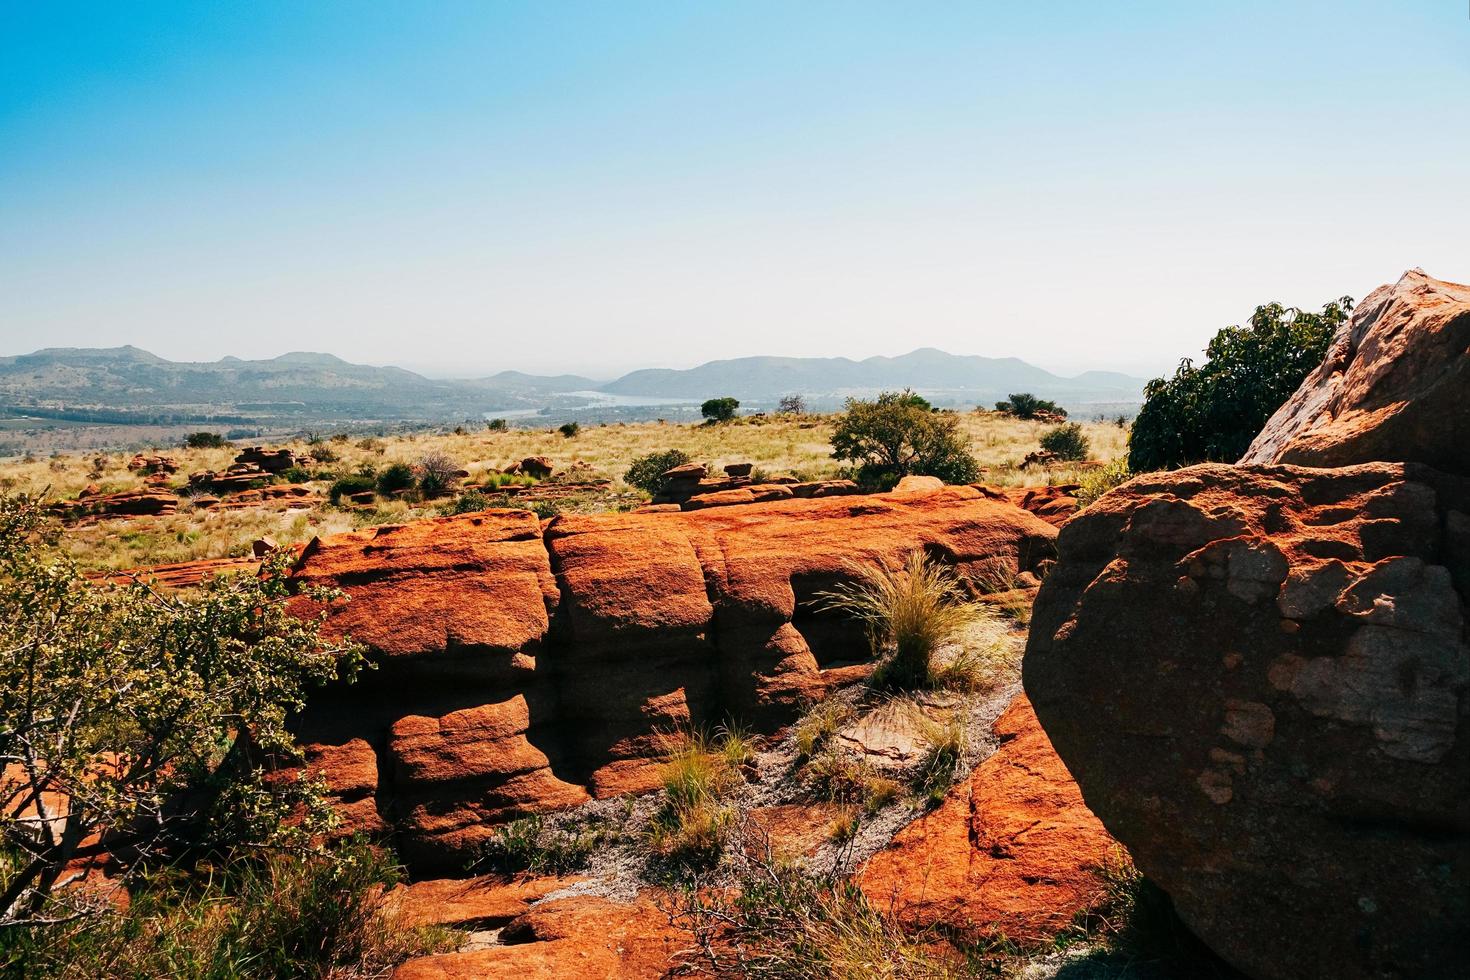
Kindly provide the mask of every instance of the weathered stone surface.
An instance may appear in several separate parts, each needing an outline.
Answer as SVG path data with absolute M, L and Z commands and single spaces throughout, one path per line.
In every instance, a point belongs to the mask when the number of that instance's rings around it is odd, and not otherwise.
M 783 501 L 676 513 L 565 515 L 544 526 L 525 511 L 490 511 L 344 535 L 307 545 L 293 573 L 299 585 L 338 585 L 353 598 L 328 623 L 365 643 L 381 666 L 354 685 L 320 693 L 299 722 L 299 739 L 308 746 L 366 745 L 375 756 L 376 785 L 359 785 L 370 767 L 352 767 L 352 790 L 339 791 L 345 806 L 366 807 L 369 799 L 397 833 L 401 854 L 418 869 L 461 869 L 495 825 L 518 816 L 654 786 L 667 732 L 690 725 L 716 726 L 734 716 L 754 725 L 780 724 L 870 658 L 861 628 L 839 616 L 810 612 L 811 597 L 849 575 L 854 563 L 898 559 L 917 546 L 952 562 L 961 574 L 999 560 L 1018 571 L 1033 570 L 1053 555 L 1055 530 L 1025 512 L 962 486 L 926 493 Z M 315 608 L 304 597 L 294 600 L 303 613 Z
M 966 779 L 954 787 L 939 808 L 901 830 L 888 847 L 871 857 L 858 876 L 858 883 L 875 907 L 892 911 L 906 924 L 924 929 L 939 926 L 972 940 L 1003 935 L 1013 941 L 1038 942 L 1071 923 L 1075 914 L 1097 904 L 1105 889 L 1097 871 L 1113 858 L 1117 846 L 1083 802 L 1081 794 L 1041 728 L 1025 696 L 1020 694 L 993 728 L 1002 745 Z
M 1015 487 L 1001 488 L 986 486 L 977 486 L 980 490 L 995 499 L 1005 500 L 1034 514 L 1048 523 L 1058 527 L 1078 511 L 1079 503 L 1075 495 L 1081 486 L 1074 484 L 1034 487 Z
M 1241 463 L 1289 463 L 1321 467 L 1341 466 L 1373 461 L 1412 461 L 1425 463 L 1447 472 L 1470 473 L 1470 286 L 1436 280 L 1417 269 L 1367 295 L 1341 327 L 1325 360 L 1273 416 L 1248 449 Z
M 395 886 L 385 897 L 385 908 L 405 927 L 433 925 L 462 929 L 499 928 L 526 913 L 532 905 L 556 890 L 575 884 L 580 878 L 530 878 L 509 880 L 490 876 L 481 876 L 467 879 L 432 879 Z
M 894 492 L 922 492 L 940 489 L 944 486 L 944 482 L 939 477 L 910 475 L 902 478 L 894 488 Z
M 1202 466 L 1137 478 L 1103 498 L 1061 528 L 1058 561 L 1039 592 L 1024 667 L 1025 687 L 1044 726 L 1091 807 L 1147 874 L 1171 894 L 1182 917 L 1213 950 L 1255 977 L 1439 977 L 1462 970 L 1470 920 L 1470 732 L 1466 725 L 1470 666 L 1463 618 L 1470 572 L 1470 481 L 1414 464 L 1376 463 L 1330 470 L 1280 466 Z
M 568 978 L 606 978 L 610 980 L 645 980 L 665 975 L 673 965 L 675 955 L 688 945 L 689 935 L 671 926 L 668 914 L 646 897 L 626 904 L 595 897 L 572 897 L 541 903 L 506 925 L 502 933 L 503 945 L 475 951 L 443 954 L 408 961 L 393 974 L 395 980 L 564 980 Z
M 168 516 L 176 513 L 179 500 L 176 494 L 166 487 L 150 486 L 138 489 L 102 495 L 95 487 L 86 487 L 75 501 L 58 504 L 56 507 L 68 521 L 143 516 Z

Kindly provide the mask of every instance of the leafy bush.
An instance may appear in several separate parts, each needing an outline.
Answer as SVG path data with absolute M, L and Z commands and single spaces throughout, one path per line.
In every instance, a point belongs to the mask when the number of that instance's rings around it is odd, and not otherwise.
M 312 445 L 310 453 L 311 457 L 317 462 L 327 464 L 337 462 L 340 458 L 339 454 L 335 451 L 324 441 L 320 441 Z
M 332 504 L 340 504 L 343 497 L 349 497 L 355 494 L 375 490 L 377 481 L 373 475 L 360 473 L 339 477 L 331 485 L 329 489 L 329 498 Z
M 502 432 L 508 430 L 508 424 L 506 419 L 502 418 L 490 419 L 486 424 L 487 430 L 493 432 Z
M 832 438 L 833 458 L 857 463 L 856 480 L 868 487 L 891 488 L 905 475 L 930 475 L 952 484 L 970 483 L 980 478 L 979 464 L 967 449 L 955 414 L 934 412 L 925 399 L 907 390 L 881 393 L 875 401 L 848 399 L 845 412 L 837 421 Z
M 330 852 L 309 854 L 286 852 L 236 856 L 223 870 L 208 874 L 163 870 L 138 883 L 126 911 L 27 931 L 9 930 L 0 935 L 0 974 L 31 977 L 314 977 L 376 975 L 412 956 L 447 950 L 456 944 L 448 929 L 406 927 L 386 907 L 383 888 L 400 880 L 399 870 L 382 850 L 354 841 Z
M 727 422 L 734 418 L 738 410 L 740 404 L 738 400 L 732 397 L 720 397 L 706 400 L 701 406 L 701 413 L 703 417 L 711 422 Z
M 1272 414 L 1293 394 L 1309 373 L 1323 361 L 1338 326 L 1348 318 L 1354 300 L 1344 296 L 1315 314 L 1273 303 L 1257 307 L 1247 327 L 1232 326 L 1219 331 L 1206 347 L 1206 362 L 1197 368 L 1189 358 L 1182 361 L 1172 379 L 1154 379 L 1145 387 L 1145 401 L 1132 426 L 1128 464 L 1134 472 L 1171 468 L 1202 461 L 1232 462 L 1241 456 Z
M 1075 494 L 1080 506 L 1085 507 L 1090 505 L 1110 490 L 1125 483 L 1134 475 L 1130 469 L 1126 458 L 1119 458 L 1098 469 L 1086 473 L 1082 476 L 1079 489 Z
M 778 407 L 778 412 L 785 414 L 805 414 L 806 410 L 806 405 L 803 397 L 798 394 L 784 396 L 779 400 Z
M 1090 444 L 1079 423 L 1074 422 L 1059 426 L 1049 430 L 1040 437 L 1041 448 L 1056 454 L 1061 460 L 1078 461 L 1087 459 L 1090 453 Z
M 1068 413 L 1053 401 L 1041 399 L 1030 393 L 1014 393 L 1009 395 L 1007 400 L 995 403 L 996 411 L 1006 413 L 1021 419 L 1034 419 L 1042 412 L 1065 417 Z
M 446 506 L 440 508 L 440 513 L 448 516 L 481 511 L 491 507 L 491 500 L 481 492 L 472 490 L 462 493 Z
M 292 466 L 282 471 L 278 476 L 286 482 L 293 484 L 300 484 L 308 482 L 312 479 L 312 474 L 304 468 L 299 466 Z
M 477 872 L 483 870 L 504 874 L 563 875 L 579 871 L 586 866 L 593 853 L 612 844 L 616 835 L 605 826 L 586 827 L 576 824 L 565 826 L 555 823 L 539 814 L 513 821 L 497 829 L 480 849 L 474 868 Z
M 348 641 L 328 642 L 320 633 L 321 620 L 287 614 L 286 554 L 267 560 L 260 575 L 217 576 L 188 598 L 156 591 L 146 582 L 100 585 L 90 582 L 58 550 L 35 500 L 0 495 L 0 692 L 0 754 L 12 774 L 0 788 L 0 837 L 10 849 L 0 888 L 0 929 L 75 912 L 53 892 L 67 864 L 80 855 L 85 840 L 106 830 L 113 855 L 170 853 L 189 846 L 272 844 L 301 846 L 314 822 L 289 826 L 283 819 L 293 806 L 316 799 L 315 785 L 302 780 L 267 786 L 246 755 L 261 753 L 291 757 L 296 749 L 285 723 L 312 687 L 342 675 L 351 677 L 361 662 L 361 650 Z M 317 589 L 309 594 L 321 603 L 334 603 L 341 595 Z M 249 747 L 234 744 L 240 731 L 250 732 Z M 124 879 L 142 869 L 141 861 L 123 868 Z
M 461 469 L 458 463 L 446 453 L 439 451 L 432 451 L 422 456 L 415 467 L 418 481 L 418 489 L 425 499 L 435 499 L 449 493 L 459 481 Z
M 670 469 L 690 462 L 690 457 L 681 450 L 672 449 L 662 452 L 650 453 L 635 459 L 623 477 L 625 483 L 653 495 L 661 493 L 665 487 L 664 473 Z
M 378 474 L 375 487 L 378 493 L 386 497 L 390 497 L 399 492 L 414 487 L 416 479 L 413 467 L 405 462 L 395 462 L 389 465 Z
M 200 431 L 188 435 L 185 439 L 185 446 L 192 449 L 209 448 L 224 448 L 230 445 L 219 433 Z
M 935 674 L 934 654 L 944 645 L 952 641 L 973 618 L 974 612 L 960 602 L 962 594 L 959 584 L 947 567 L 917 551 L 911 552 L 901 568 L 884 563 L 856 568 L 854 580 L 817 594 L 817 609 L 847 613 L 865 624 L 876 656 L 884 658 L 873 676 L 874 686 L 910 689 L 934 685 Z
M 557 431 L 564 437 L 569 439 L 576 437 L 579 433 L 581 428 L 579 423 L 575 421 L 570 421 L 560 426 Z

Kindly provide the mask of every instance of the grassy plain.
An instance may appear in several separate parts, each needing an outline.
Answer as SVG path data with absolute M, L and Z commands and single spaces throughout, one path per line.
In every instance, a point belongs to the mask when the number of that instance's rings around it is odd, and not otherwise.
M 310 487 L 325 494 L 330 476 L 398 462 L 412 463 L 431 452 L 444 452 L 470 473 L 471 483 L 527 456 L 547 456 L 559 472 L 581 463 L 584 476 L 610 478 L 622 492 L 621 477 L 635 457 L 674 448 L 717 469 L 727 463 L 751 462 L 768 475 L 788 474 L 805 480 L 838 477 L 843 464 L 831 458 L 830 440 L 835 416 L 756 416 L 721 425 L 656 422 L 586 426 L 572 439 L 552 429 L 513 428 L 503 431 L 449 431 L 367 438 L 337 438 L 314 446 L 301 439 L 279 443 L 297 451 L 331 457 L 313 466 Z M 85 569 L 107 569 L 249 554 L 251 541 L 267 535 L 279 544 L 300 543 L 314 536 L 437 514 L 443 502 L 380 501 L 374 508 L 338 508 L 323 501 L 304 508 L 259 507 L 224 511 L 197 510 L 184 501 L 177 514 L 168 517 L 107 520 L 71 529 L 64 537 L 64 546 Z M 1020 464 L 1051 426 L 995 413 L 977 412 L 962 415 L 961 427 L 988 483 L 1005 486 L 1076 483 L 1081 471 L 1072 467 L 1020 469 Z M 107 492 L 143 487 L 143 476 L 126 469 L 133 452 L 85 452 L 0 462 L 0 488 L 31 493 L 46 492 L 50 500 L 69 500 L 90 483 Z M 182 488 L 187 473 L 228 467 L 238 449 L 191 449 L 161 445 L 156 451 L 174 458 L 181 466 L 171 483 Z M 1107 462 L 1126 454 L 1127 429 L 1110 422 L 1082 422 L 1094 459 Z

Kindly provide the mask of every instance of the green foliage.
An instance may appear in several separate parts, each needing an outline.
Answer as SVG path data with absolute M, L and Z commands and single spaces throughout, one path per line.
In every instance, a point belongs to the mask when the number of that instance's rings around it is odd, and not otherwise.
M 1013 393 L 1004 401 L 997 402 L 995 406 L 996 411 L 1006 413 L 1021 419 L 1034 419 L 1040 413 L 1048 413 L 1066 418 L 1067 412 L 1053 401 L 1041 399 L 1030 393 Z
M 300 484 L 308 482 L 312 479 L 311 473 L 303 467 L 297 466 L 292 466 L 281 472 L 278 476 L 288 483 L 295 484 Z
M 505 432 L 508 428 L 508 424 L 506 419 L 502 418 L 497 418 L 487 421 L 486 426 L 487 430 L 493 432 Z
M 666 482 L 663 475 L 667 470 L 690 462 L 690 457 L 681 450 L 673 449 L 665 451 L 647 454 L 636 458 L 624 475 L 624 482 L 651 495 L 656 495 L 664 490 Z
M 461 493 L 448 504 L 440 508 L 440 513 L 446 516 L 483 511 L 491 506 L 491 500 L 481 492 L 472 490 Z
M 301 845 L 316 823 L 285 824 L 288 809 L 315 801 L 318 787 L 304 780 L 267 785 L 249 757 L 291 757 L 296 751 L 285 721 L 304 704 L 306 690 L 340 676 L 353 676 L 362 652 L 348 641 L 329 642 L 320 634 L 321 620 L 286 613 L 288 554 L 267 558 L 260 575 L 217 576 L 188 598 L 155 590 L 145 582 L 97 585 L 87 580 L 55 547 L 55 537 L 33 499 L 0 495 L 0 754 L 15 776 L 0 786 L 0 839 L 11 855 L 0 888 L 0 927 L 55 916 L 57 878 L 90 836 L 106 829 L 113 854 L 143 855 L 221 844 Z M 317 590 L 308 594 L 321 604 L 342 600 L 338 593 Z M 250 732 L 249 744 L 235 744 L 240 732 Z
M 710 866 L 717 860 L 728 838 L 736 814 L 721 799 L 743 782 L 741 767 L 750 755 L 748 741 L 738 732 L 722 731 L 713 739 L 697 731 L 683 736 L 669 754 L 660 774 L 665 796 L 664 804 L 651 820 L 648 843 L 656 855 L 676 865 L 691 868 Z
M 845 412 L 837 421 L 832 438 L 833 458 L 857 464 L 856 481 L 870 487 L 890 488 L 906 475 L 930 475 L 952 484 L 971 483 L 980 477 L 979 465 L 966 446 L 957 415 L 936 412 L 919 396 L 907 390 L 900 392 L 884 392 L 874 400 L 848 399 Z
M 185 446 L 192 449 L 209 448 L 223 448 L 231 445 L 219 433 L 204 431 L 188 434 L 185 439 Z
M 1061 460 L 1078 461 L 1087 459 L 1090 453 L 1090 444 L 1079 423 L 1074 422 L 1058 426 L 1049 430 L 1040 437 L 1040 445 L 1042 449 L 1055 453 Z
M 584 869 L 594 852 L 615 844 L 617 835 L 614 829 L 601 824 L 589 826 L 577 823 L 565 825 L 555 823 L 540 815 L 517 819 L 500 827 L 482 847 L 473 868 L 477 872 L 486 871 L 504 874 L 564 875 Z
M 386 497 L 390 497 L 397 493 L 414 487 L 416 479 L 413 467 L 405 462 L 394 462 L 387 466 L 378 474 L 375 486 L 377 492 Z
M 974 611 L 961 603 L 962 590 L 950 569 L 915 549 L 900 568 L 884 563 L 853 568 L 854 580 L 816 594 L 817 609 L 842 612 L 861 621 L 866 628 L 875 654 L 883 658 L 873 677 L 874 686 L 907 689 L 934 686 L 937 666 L 934 655 L 942 646 L 954 640 L 974 618 Z
M 340 504 L 344 497 L 349 497 L 358 493 L 375 490 L 377 481 L 374 475 L 359 473 L 346 475 L 338 478 L 332 483 L 328 491 L 330 501 L 334 504 Z
M 1128 481 L 1135 474 L 1129 469 L 1127 458 L 1120 458 L 1110 462 L 1103 467 L 1087 472 L 1081 477 L 1080 488 L 1075 494 L 1080 506 L 1085 507 L 1090 505 L 1110 490 Z
M 223 868 L 162 869 L 137 883 L 129 907 L 123 912 L 40 928 L 0 931 L 0 974 L 37 978 L 106 977 L 314 978 L 373 975 L 415 955 L 452 949 L 454 936 L 445 929 L 404 927 L 384 908 L 384 887 L 400 880 L 399 870 L 383 851 L 355 841 L 333 851 L 308 854 L 277 852 L 260 855 L 239 854 Z
M 738 410 L 740 404 L 738 400 L 732 397 L 710 398 L 701 404 L 701 415 L 711 422 L 727 422 L 734 418 Z
M 1239 458 L 1270 416 L 1284 403 L 1325 356 L 1338 326 L 1348 318 L 1354 300 L 1347 296 L 1327 304 L 1316 314 L 1273 303 L 1257 307 L 1247 327 L 1232 326 L 1219 331 L 1206 347 L 1206 362 L 1198 367 L 1185 358 L 1171 379 L 1154 379 L 1145 387 L 1145 402 L 1133 424 L 1128 465 L 1135 472 L 1171 468 L 1202 461 L 1233 461 Z
M 576 437 L 579 433 L 581 428 L 579 423 L 575 421 L 570 421 L 560 426 L 557 431 L 564 437 L 569 439 Z

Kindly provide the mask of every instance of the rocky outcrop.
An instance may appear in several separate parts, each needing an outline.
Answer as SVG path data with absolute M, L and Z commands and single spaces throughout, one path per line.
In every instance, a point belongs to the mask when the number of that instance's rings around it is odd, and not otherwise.
M 1039 591 L 1024 666 L 1024 682 L 1038 715 L 1093 811 L 1132 854 L 1140 869 L 1170 893 L 1181 916 L 1212 949 L 1254 977 L 1435 977 L 1462 974 L 1470 911 L 1470 654 L 1465 641 L 1465 603 L 1470 591 L 1470 481 L 1415 464 L 1375 463 L 1327 470 L 1282 466 L 1201 466 L 1133 479 L 1067 522 L 1059 535 L 1059 560 Z M 1409 405 L 1379 419 L 1412 419 L 1418 410 Z
M 234 463 L 241 466 L 252 466 L 265 473 L 274 474 L 294 467 L 307 465 L 311 460 L 310 456 L 298 455 L 288 448 L 267 448 L 254 445 L 243 450 L 235 457 Z
M 554 469 L 551 460 L 544 456 L 531 456 L 510 464 L 502 471 L 507 474 L 528 476 L 537 479 L 546 479 L 552 476 Z
M 1426 463 L 1446 472 L 1470 473 L 1470 296 L 1470 287 L 1434 279 L 1417 269 L 1367 295 L 1340 329 L 1325 360 L 1268 422 L 1243 456 L 1241 463 L 1288 463 L 1326 467 L 1374 461 L 1410 461 Z
M 974 941 L 1002 936 L 1020 942 L 1039 942 L 1069 925 L 1077 914 L 1097 905 L 1105 890 L 1101 869 L 1118 858 L 1117 846 L 1083 802 L 1080 792 L 1040 726 L 1025 695 L 1019 695 L 993 726 L 1001 746 L 964 781 L 956 785 L 938 808 L 901 830 L 887 847 L 869 859 L 856 880 L 875 908 L 893 912 L 906 926 L 922 929 L 942 928 L 946 934 Z
M 294 572 L 299 585 L 337 584 L 353 597 L 328 623 L 367 644 L 380 666 L 355 685 L 322 694 L 301 720 L 300 736 L 347 811 L 366 826 L 392 825 L 406 859 L 421 867 L 458 868 L 499 821 L 653 786 L 665 735 L 686 725 L 718 725 L 733 716 L 763 727 L 791 719 L 805 701 L 821 696 L 843 667 L 868 659 L 867 643 L 854 623 L 809 608 L 812 595 L 851 574 L 853 564 L 895 558 L 921 547 L 967 574 L 998 561 L 1025 572 L 1051 557 L 1055 530 L 1029 514 L 964 486 L 926 493 L 784 501 L 674 513 L 564 515 L 545 526 L 525 511 L 493 511 L 363 531 L 311 543 Z
M 127 467 L 130 471 L 139 472 L 150 475 L 168 475 L 177 472 L 179 465 L 175 459 L 167 456 L 157 455 L 146 456 L 142 454 L 137 454 L 128 462 Z
M 169 516 L 176 513 L 179 501 L 177 495 L 166 487 L 150 486 L 138 489 L 105 494 L 90 486 L 80 493 L 76 500 L 60 504 L 56 507 L 66 520 L 73 522 L 83 520 L 143 516 Z
M 1075 494 L 1081 489 L 1077 483 L 1036 487 L 1012 487 L 1002 488 L 978 485 L 978 489 L 994 499 L 1004 500 L 1029 511 L 1048 523 L 1058 527 L 1079 510 L 1079 502 Z

